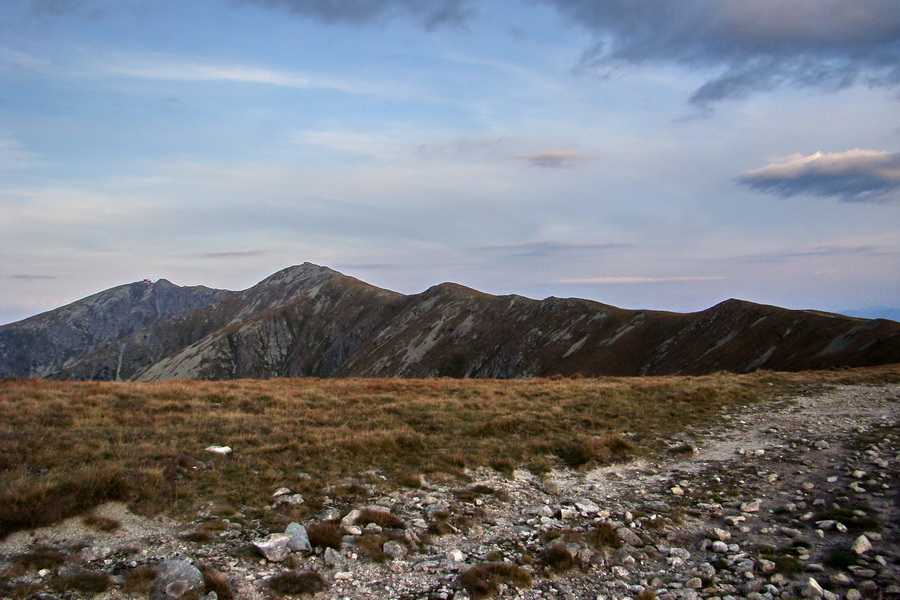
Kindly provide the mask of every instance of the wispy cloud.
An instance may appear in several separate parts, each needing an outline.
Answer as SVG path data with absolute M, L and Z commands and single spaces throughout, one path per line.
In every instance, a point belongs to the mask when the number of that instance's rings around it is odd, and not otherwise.
M 638 284 L 655 283 L 678 282 L 699 282 L 724 280 L 725 276 L 685 276 L 663 277 L 646 277 L 624 276 L 617 276 L 613 277 L 603 277 L 589 278 L 567 279 L 560 280 L 556 283 L 565 284 L 580 284 L 595 285 L 618 284 Z
M 827 153 L 817 152 L 811 155 L 795 154 L 777 159 L 764 167 L 746 172 L 739 177 L 738 182 L 752 189 L 787 197 L 805 194 L 823 197 L 835 197 L 844 202 L 894 203 L 900 201 L 900 152 L 893 152 L 856 149 L 841 153 Z
M 656 0 L 541 0 L 555 8 L 568 19 L 596 36 L 596 42 L 582 57 L 580 69 L 605 78 L 628 68 L 638 68 L 646 64 L 673 64 L 696 70 L 719 72 L 691 94 L 690 102 L 706 110 L 714 102 L 744 98 L 755 92 L 790 86 L 837 90 L 859 83 L 871 86 L 897 87 L 900 83 L 900 4 L 893 0 L 741 0 L 660 2 Z
M 359 25 L 373 22 L 377 22 L 399 17 L 412 18 L 420 23 L 426 30 L 433 30 L 443 26 L 463 27 L 476 11 L 469 0 L 412 0 L 346 1 L 336 2 L 332 0 L 242 0 L 244 3 L 283 9 L 299 16 L 315 18 L 327 23 L 346 23 Z
M 269 85 L 278 87 L 300 89 L 334 89 L 351 93 L 372 93 L 374 89 L 364 89 L 360 86 L 333 79 L 317 77 L 293 72 L 246 64 L 213 62 L 191 57 L 176 56 L 162 53 L 149 53 L 149 54 L 113 56 L 96 65 L 97 69 L 108 74 L 127 77 L 158 80 L 205 82 L 222 82 Z
M 40 154 L 26 150 L 17 140 L 8 138 L 0 138 L 0 170 L 7 169 L 19 169 L 31 167 L 39 164 Z
M 188 254 L 185 258 L 196 259 L 227 259 L 250 258 L 265 256 L 271 253 L 267 250 L 251 250 L 249 251 L 224 251 Z
M 541 256 L 551 254 L 582 251 L 613 250 L 633 246 L 633 244 L 625 242 L 595 243 L 585 243 L 554 241 L 540 241 L 536 242 L 529 242 L 487 245 L 479 248 L 479 252 L 489 251 L 502 252 L 514 256 Z
M 528 154 L 520 154 L 511 156 L 510 158 L 527 161 L 531 166 L 545 168 L 569 168 L 577 164 L 582 161 L 592 158 L 590 155 L 583 154 L 575 152 L 554 150 Z
M 59 278 L 57 276 L 36 274 L 13 274 L 8 276 L 8 278 L 18 280 L 55 280 Z

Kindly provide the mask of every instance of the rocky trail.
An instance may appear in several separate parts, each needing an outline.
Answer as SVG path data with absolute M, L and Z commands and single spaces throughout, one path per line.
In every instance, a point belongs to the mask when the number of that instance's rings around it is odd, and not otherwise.
M 458 600 L 487 597 L 530 599 L 736 600 L 900 598 L 900 428 L 898 424 L 900 385 L 831 387 L 816 394 L 727 411 L 714 427 L 686 432 L 669 442 L 670 451 L 655 459 L 641 459 L 587 471 L 553 471 L 539 476 L 523 469 L 506 476 L 491 470 L 474 471 L 468 484 L 423 480 L 421 488 L 386 492 L 368 478 L 355 486 L 368 496 L 351 502 L 334 490 L 324 509 L 286 533 L 268 530 L 250 516 L 222 519 L 203 513 L 192 523 L 138 517 L 116 503 L 100 507 L 95 513 L 119 524 L 108 534 L 89 527 L 78 517 L 51 528 L 13 534 L 0 541 L 0 596 L 7 598 L 67 599 L 86 598 L 277 598 L 306 591 L 321 599 Z M 105 591 L 91 592 L 73 582 L 90 573 L 105 581 Z M 272 505 L 303 502 L 289 490 L 278 490 Z M 183 537 L 212 523 L 204 539 L 191 541 Z M 29 561 L 41 548 L 55 559 Z

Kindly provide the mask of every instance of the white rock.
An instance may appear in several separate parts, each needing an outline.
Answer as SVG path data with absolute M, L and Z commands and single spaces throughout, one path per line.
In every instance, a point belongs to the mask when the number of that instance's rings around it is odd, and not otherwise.
M 854 542 L 852 546 L 853 552 L 859 555 L 863 554 L 872 550 L 873 548 L 871 543 L 868 538 L 864 535 L 860 535 Z
M 679 496 L 683 496 L 685 493 L 684 489 L 679 486 L 672 486 L 674 487 L 670 488 L 670 492 L 674 495 Z
M 291 493 L 292 489 L 285 487 L 280 487 L 273 492 L 272 497 L 275 498 L 286 495 Z
M 731 534 L 727 531 L 720 528 L 714 528 L 711 533 L 712 539 L 716 539 L 725 542 L 729 541 L 731 538 Z
M 448 553 L 448 557 L 450 561 L 457 562 L 465 562 L 465 554 L 461 550 L 457 549 L 453 549 Z
M 724 542 L 719 540 L 715 540 L 712 545 L 712 550 L 717 553 L 724 554 L 728 552 L 728 545 Z
M 261 540 L 253 541 L 254 545 L 266 559 L 272 562 L 282 562 L 288 557 L 290 550 L 288 546 L 291 536 L 279 533 L 275 533 Z
M 757 499 L 750 502 L 742 503 L 740 507 L 741 511 L 749 513 L 756 512 L 760 511 L 762 500 Z
M 820 598 L 824 596 L 824 590 L 817 581 L 813 578 L 809 578 L 807 584 L 804 588 L 802 592 L 802 596 L 806 598 L 812 598 L 810 599 Z
M 345 516 L 341 520 L 341 526 L 345 528 L 349 527 L 355 524 L 356 521 L 360 515 L 361 511 L 357 509 L 353 509 Z
M 209 446 L 205 448 L 205 451 L 216 454 L 224 456 L 232 453 L 232 448 L 228 446 L 218 446 L 212 445 L 214 446 Z

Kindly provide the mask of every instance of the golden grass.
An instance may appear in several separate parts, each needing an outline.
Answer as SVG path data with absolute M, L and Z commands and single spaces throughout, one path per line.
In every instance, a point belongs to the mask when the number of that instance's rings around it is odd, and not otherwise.
M 588 466 L 622 458 L 629 453 L 663 450 L 662 440 L 687 426 L 712 420 L 723 408 L 764 400 L 826 384 L 900 382 L 900 365 L 867 369 L 800 373 L 717 374 L 699 377 L 604 378 L 511 380 L 287 379 L 256 381 L 133 383 L 58 382 L 16 379 L 0 381 L 0 535 L 83 513 L 108 500 L 127 500 L 134 509 L 182 514 L 206 502 L 232 507 L 268 505 L 275 489 L 283 485 L 303 494 L 312 508 L 325 487 L 375 469 L 398 484 L 425 478 L 464 477 L 465 469 L 492 465 L 503 472 L 520 465 L 542 471 L 553 466 Z M 224 457 L 204 451 L 208 445 L 231 445 L 234 454 Z

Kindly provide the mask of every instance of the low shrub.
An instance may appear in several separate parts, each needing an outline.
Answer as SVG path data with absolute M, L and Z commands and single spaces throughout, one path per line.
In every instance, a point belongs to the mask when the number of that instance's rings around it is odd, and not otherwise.
M 276 593 L 294 596 L 307 595 L 313 595 L 326 589 L 325 582 L 323 577 L 318 573 L 313 571 L 297 572 L 292 571 L 279 574 L 272 577 L 268 582 L 268 587 Z
M 515 564 L 504 562 L 497 562 L 473 566 L 463 572 L 459 577 L 459 583 L 470 595 L 473 600 L 479 600 L 491 597 L 499 591 L 499 585 L 503 583 L 522 588 L 530 587 L 532 583 L 532 576 Z

